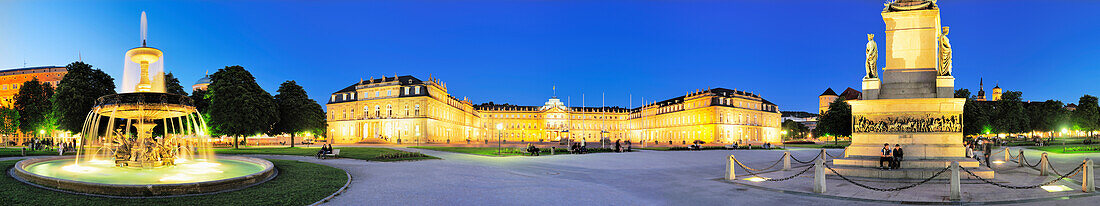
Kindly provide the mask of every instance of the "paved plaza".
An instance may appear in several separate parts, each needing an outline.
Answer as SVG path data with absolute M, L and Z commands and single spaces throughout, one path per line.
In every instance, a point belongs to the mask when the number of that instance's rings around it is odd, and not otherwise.
M 910 203 L 945 202 L 941 196 L 947 196 L 946 182 L 937 181 L 899 192 L 878 192 L 856 187 L 832 176 L 828 180 L 830 187 L 825 195 L 812 194 L 812 171 L 793 180 L 770 185 L 753 186 L 747 181 L 732 183 L 722 180 L 727 156 L 733 154 L 745 164 L 766 167 L 783 154 L 783 150 L 650 151 L 532 157 L 492 157 L 407 148 L 397 149 L 420 152 L 444 159 L 409 162 L 368 162 L 350 159 L 318 160 L 306 157 L 284 156 L 257 156 L 266 158 L 293 159 L 318 163 L 345 169 L 354 177 L 348 190 L 330 201 L 326 205 L 352 205 L 369 202 L 379 205 L 496 205 L 541 204 L 552 205 L 569 204 L 598 205 L 748 205 L 769 204 L 792 205 L 878 205 L 897 202 L 869 201 L 865 199 L 878 199 L 900 201 L 915 201 Z M 1041 189 L 1013 190 L 995 187 L 973 181 L 963 181 L 964 200 L 1008 204 L 1028 204 L 1079 205 L 1100 200 L 1098 196 L 1082 193 L 1076 190 L 1056 193 L 1050 193 Z M 1098 158 L 1100 154 L 1078 155 L 1053 155 L 1049 158 L 1058 171 L 1070 171 L 1083 157 Z M 999 179 L 1009 177 L 1031 177 L 1038 172 L 1020 168 L 997 174 Z M 788 149 L 796 158 L 807 159 L 814 157 L 819 150 L 811 149 Z M 904 184 L 894 183 L 869 182 L 876 187 L 896 187 Z M 1026 156 L 1037 161 L 1040 152 L 1028 150 Z M 1034 182 L 1000 182 L 1011 185 L 1031 184 Z M 841 154 L 843 150 L 829 150 L 829 154 Z M 802 170 L 796 165 L 793 172 Z M 1065 185 L 1078 189 L 1066 181 Z M 1050 199 L 1055 196 L 1068 198 Z M 1015 165 L 1011 161 L 1003 165 Z

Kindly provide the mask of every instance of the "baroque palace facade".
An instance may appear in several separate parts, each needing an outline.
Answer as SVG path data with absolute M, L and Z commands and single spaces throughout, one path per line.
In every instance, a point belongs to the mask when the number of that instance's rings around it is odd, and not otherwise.
M 612 141 L 616 140 L 662 144 L 689 144 L 696 140 L 712 143 L 764 143 L 781 144 L 779 133 L 781 115 L 777 106 L 753 93 L 720 88 L 700 90 L 677 97 L 630 109 L 615 107 L 569 107 L 554 96 L 541 106 L 521 106 L 506 104 L 473 104 L 467 99 L 457 99 L 449 94 L 447 86 L 433 77 L 425 82 L 410 75 L 363 80 L 332 94 L 327 105 L 328 135 L 330 141 L 337 144 L 371 142 L 410 143 L 488 143 L 500 137 L 505 142 Z

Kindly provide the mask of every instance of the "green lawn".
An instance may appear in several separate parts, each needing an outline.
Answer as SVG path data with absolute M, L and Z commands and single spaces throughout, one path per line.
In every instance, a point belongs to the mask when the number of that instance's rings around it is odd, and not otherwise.
M 450 152 L 472 154 L 490 156 L 522 156 L 527 154 L 523 152 L 525 149 L 517 148 L 511 148 L 507 147 L 501 148 L 500 154 L 498 154 L 498 147 L 450 147 L 428 146 L 414 146 L 408 148 L 414 148 L 432 150 Z M 589 148 L 588 153 L 601 153 L 612 152 L 612 149 Z M 565 154 L 569 154 L 568 150 L 564 148 L 557 148 L 554 154 L 560 155 Z M 540 155 L 550 155 L 549 148 L 540 148 Z
M 372 161 L 385 161 L 383 162 L 396 161 L 421 160 L 428 159 L 438 159 L 440 158 L 424 155 L 416 155 L 417 157 L 386 158 L 379 155 L 390 154 L 409 153 L 407 152 L 386 148 L 354 147 L 334 147 L 342 152 L 338 155 L 342 158 L 348 158 Z M 314 156 L 315 156 L 320 149 L 317 147 L 306 148 L 300 147 L 253 147 L 249 148 L 234 149 L 230 148 L 221 148 L 215 149 L 215 153 L 220 154 L 255 154 L 278 155 Z
M 1063 147 L 1062 145 L 1053 145 L 1038 147 L 1027 147 L 1030 149 L 1040 150 L 1046 152 L 1068 154 L 1075 153 L 1100 153 L 1100 145 L 1067 144 Z M 1066 150 L 1063 153 L 1063 148 Z
M 216 194 L 173 198 L 135 199 L 122 199 L 95 197 L 52 191 L 24 184 L 7 175 L 0 176 L 0 197 L 3 201 L 2 205 L 308 205 L 320 200 L 334 193 L 346 183 L 347 177 L 344 171 L 340 169 L 317 164 L 288 160 L 271 160 L 280 173 L 273 179 L 265 183 L 241 190 Z M 18 160 L 0 161 L 0 168 L 7 172 Z
M 8 157 L 21 156 L 21 148 L 0 148 L 0 157 Z M 57 151 L 55 150 L 46 150 L 30 151 L 28 150 L 26 155 L 29 156 L 36 156 L 53 155 L 57 155 Z M 65 153 L 68 154 L 72 154 L 70 151 L 69 153 Z

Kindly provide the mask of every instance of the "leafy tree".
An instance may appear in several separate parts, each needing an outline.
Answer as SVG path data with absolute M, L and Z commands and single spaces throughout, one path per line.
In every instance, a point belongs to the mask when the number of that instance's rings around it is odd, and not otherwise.
M 218 134 L 234 137 L 234 148 L 238 148 L 239 142 L 238 137 L 248 136 L 265 133 L 271 130 L 274 123 L 278 121 L 279 117 L 273 97 L 256 83 L 255 78 L 241 66 L 228 66 L 211 75 L 212 83 L 208 86 L 209 92 L 206 96 L 210 104 L 208 110 L 210 126 Z
M 48 122 L 48 116 L 51 110 L 52 105 L 50 99 L 53 94 L 53 88 L 48 84 L 44 84 L 35 78 L 31 80 L 23 83 L 15 97 L 16 100 L 14 104 L 15 109 L 19 112 L 20 116 L 19 123 L 19 128 L 22 132 L 37 134 L 35 131 L 42 129 L 46 129 L 52 124 Z
M 1047 100 L 1047 101 L 1032 105 L 1026 109 L 1031 119 L 1030 121 L 1031 125 L 1029 129 L 1033 131 L 1051 132 L 1058 130 L 1058 128 L 1067 122 L 1068 114 L 1063 108 L 1064 106 L 1061 101 L 1051 100 Z
M 68 72 L 58 85 L 56 92 L 52 97 L 52 109 L 57 119 L 58 129 L 74 132 L 80 132 L 84 125 L 84 121 L 88 113 L 92 108 L 99 97 L 111 94 L 115 94 L 115 87 L 113 78 L 101 70 L 95 69 L 90 65 L 78 61 L 67 65 Z
M 808 127 L 802 124 L 789 119 L 782 122 L 782 129 L 788 133 L 784 135 L 784 139 L 799 138 L 803 138 L 809 131 Z
M 1016 91 L 1007 91 L 1002 94 L 1001 99 L 997 101 L 995 110 L 994 129 L 1000 133 L 1024 133 L 1029 131 L 1030 125 L 1030 119 L 1027 114 L 1021 101 L 1022 92 Z
M 959 89 L 954 92 L 954 98 L 971 98 L 971 92 L 967 89 Z
M 325 115 L 319 104 L 315 101 L 309 98 L 304 89 L 293 81 L 287 81 L 282 83 L 274 100 L 277 106 L 279 117 L 279 121 L 274 125 L 273 133 L 290 133 L 291 147 L 294 147 L 294 137 L 299 133 L 304 132 L 315 131 L 319 128 L 323 129 L 325 126 Z
M 12 135 L 16 133 L 19 129 L 20 121 L 19 122 L 20 116 L 17 110 L 10 108 L 0 108 L 0 134 L 8 135 Z
M 1097 97 L 1089 95 L 1085 95 L 1080 98 L 1076 109 L 1072 113 L 1072 121 L 1074 125 L 1074 129 L 1077 130 L 1092 131 L 1100 129 L 1100 106 L 1098 106 L 1098 101 Z
M 992 107 L 991 105 L 978 102 L 972 98 L 967 100 L 964 106 L 963 119 L 964 124 L 963 131 L 964 135 L 976 135 L 990 133 L 992 132 Z
M 180 85 L 180 82 L 178 78 L 174 77 L 173 73 L 167 73 L 164 78 L 165 78 L 165 88 L 167 93 L 179 94 L 180 95 L 184 96 L 188 96 L 187 92 L 186 92 L 184 87 Z
M 819 118 L 818 126 L 815 129 L 815 136 L 829 135 L 834 136 L 834 141 L 837 141 L 836 137 L 845 136 L 851 136 L 852 132 L 852 115 L 851 106 L 843 100 L 845 98 L 839 98 L 831 103 L 828 110 Z

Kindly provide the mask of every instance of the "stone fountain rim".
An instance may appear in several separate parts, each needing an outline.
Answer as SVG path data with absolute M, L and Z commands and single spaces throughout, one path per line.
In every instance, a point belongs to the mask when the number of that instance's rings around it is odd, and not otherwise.
M 21 182 L 34 186 L 47 189 L 64 192 L 84 195 L 114 198 L 162 198 L 213 194 L 238 190 L 261 184 L 275 178 L 278 172 L 270 161 L 258 158 L 238 156 L 217 156 L 217 158 L 248 162 L 258 164 L 265 169 L 251 174 L 224 179 L 198 182 L 166 184 L 111 184 L 80 181 L 44 176 L 26 171 L 25 167 L 35 163 L 58 160 L 72 159 L 76 156 L 59 156 L 57 157 L 50 157 L 32 158 L 19 161 L 10 171 L 9 175 Z M 204 189 L 197 191 L 171 192 L 167 194 L 121 194 L 125 191 L 106 194 L 101 192 L 62 188 L 58 185 L 79 186 L 91 186 L 97 188 L 126 189 L 130 191 L 137 190 L 160 190 L 172 188 L 193 187 L 197 188 L 203 186 L 207 187 L 228 186 L 238 182 L 246 184 L 229 188 L 215 189 L 210 190 Z M 250 181 L 259 179 L 259 181 L 250 182 Z

